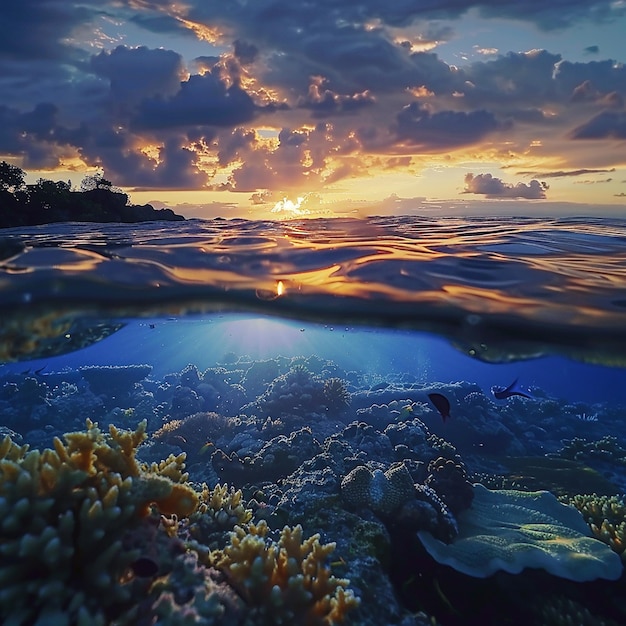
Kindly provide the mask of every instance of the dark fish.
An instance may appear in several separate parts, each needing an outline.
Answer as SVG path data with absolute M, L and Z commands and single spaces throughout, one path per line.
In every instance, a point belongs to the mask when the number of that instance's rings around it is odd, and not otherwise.
M 149 557 L 143 556 L 134 561 L 130 566 L 135 576 L 145 578 L 153 577 L 158 573 L 159 567 L 155 561 Z
M 517 377 L 508 387 L 494 386 L 490 389 L 492 393 L 496 399 L 501 400 L 506 399 L 512 396 L 520 396 L 526 398 L 532 399 L 532 396 L 522 391 L 516 387 L 518 381 Z
M 450 403 L 448 399 L 443 395 L 438 393 L 431 393 L 427 395 L 429 399 L 435 407 L 440 414 L 444 423 L 450 416 Z

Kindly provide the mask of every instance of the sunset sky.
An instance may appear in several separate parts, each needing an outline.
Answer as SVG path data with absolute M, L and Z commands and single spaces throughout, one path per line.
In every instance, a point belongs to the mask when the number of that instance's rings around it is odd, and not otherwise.
M 472 210 L 546 214 L 553 212 L 626 214 L 626 1 L 552 0 L 188 0 L 179 3 L 164 0 L 21 0 L 2 3 L 0 12 L 0 157 L 27 170 L 30 181 L 41 177 L 78 183 L 85 175 L 98 171 L 129 193 L 133 202 L 169 206 L 189 217 L 256 217 L 432 211 L 459 213 Z

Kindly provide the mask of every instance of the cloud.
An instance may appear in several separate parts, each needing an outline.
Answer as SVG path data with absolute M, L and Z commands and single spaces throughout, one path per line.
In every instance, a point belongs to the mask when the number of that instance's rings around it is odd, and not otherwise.
M 315 117 L 324 117 L 344 113 L 349 113 L 374 104 L 375 99 L 368 90 L 350 95 L 340 95 L 326 88 L 328 82 L 323 76 L 312 76 L 307 95 L 299 98 L 296 105 L 301 108 L 310 109 Z
M 604 111 L 585 123 L 575 129 L 572 134 L 573 139 L 626 139 L 626 112 L 614 112 Z
M 443 111 L 432 113 L 426 108 L 418 103 L 410 103 L 397 116 L 395 130 L 398 140 L 410 143 L 423 149 L 436 149 L 451 148 L 473 144 L 498 128 L 498 123 L 492 114 L 484 110 L 471 112 Z
M 170 97 L 157 96 L 142 101 L 133 122 L 137 128 L 151 129 L 176 128 L 190 126 L 233 126 L 251 121 L 257 112 L 257 108 L 251 96 L 238 84 L 228 85 L 216 70 L 200 75 L 191 75 L 188 80 L 181 83 L 179 92 Z
M 597 45 L 592 45 L 584 48 L 584 53 L 587 54 L 591 54 L 596 55 L 594 54 L 599 54 L 600 50 L 599 46 Z
M 117 184 L 140 187 L 191 186 L 211 186 L 255 193 L 260 189 L 314 188 L 371 171 L 414 168 L 423 153 L 447 156 L 450 151 L 467 147 L 508 155 L 518 163 L 551 162 L 565 154 L 564 172 L 613 165 L 617 158 L 608 150 L 591 159 L 573 139 L 593 138 L 609 142 L 623 138 L 626 67 L 610 59 L 574 63 L 546 49 L 502 54 L 494 48 L 476 47 L 476 61 L 455 67 L 429 45 L 452 39 L 458 20 L 466 14 L 530 21 L 545 29 L 609 18 L 625 10 L 622 2 L 573 0 L 554 3 L 536 0 L 508 4 L 497 0 L 396 0 L 317 0 L 299 3 L 292 0 L 260 0 L 246 3 L 193 0 L 174 4 L 159 0 L 85 0 L 79 4 L 64 0 L 25 0 L 4 3 L 0 25 L 0 152 L 25 158 L 24 165 L 52 167 L 69 158 L 104 167 Z M 117 44 L 140 39 L 142 28 L 152 42 L 168 41 L 173 50 Z M 126 40 L 119 38 L 114 25 L 132 23 Z M 205 56 L 192 59 L 198 41 L 205 45 Z M 596 55 L 599 50 L 590 45 L 585 52 Z
M 98 9 L 96 2 L 87 0 L 79 5 L 63 0 L 20 0 L 16 2 L 5 2 L 2 6 L 2 16 L 0 20 L 0 60 L 12 59 L 20 61 L 35 60 L 49 61 L 53 60 L 74 61 L 86 55 L 71 43 L 74 30 L 94 17 Z
M 504 182 L 488 173 L 475 175 L 472 173 L 465 174 L 465 188 L 463 193 L 484 195 L 488 198 L 513 198 L 536 199 L 545 199 L 548 185 L 535 179 L 531 180 L 528 184 L 520 182 L 514 185 Z
M 179 91 L 181 80 L 184 75 L 184 69 L 182 57 L 174 51 L 162 49 L 149 49 L 145 47 L 130 48 L 125 46 L 118 46 L 109 52 L 103 51 L 90 59 L 90 67 L 97 75 L 107 79 L 110 85 L 110 95 L 118 103 L 132 104 L 146 98 L 156 96 L 164 97 L 175 94 Z
M 550 178 L 573 177 L 584 175 L 599 173 L 608 173 L 615 172 L 617 168 L 601 169 L 594 169 L 584 168 L 586 169 L 581 169 L 565 171 L 561 170 L 557 171 L 545 172 L 539 173 L 531 171 L 518 171 L 517 174 L 522 176 L 529 175 L 535 176 L 539 178 Z

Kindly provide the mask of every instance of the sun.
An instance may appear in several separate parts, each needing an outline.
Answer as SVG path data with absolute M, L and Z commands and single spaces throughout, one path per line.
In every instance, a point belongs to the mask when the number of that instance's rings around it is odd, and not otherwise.
M 285 197 L 281 200 L 277 202 L 271 210 L 271 213 L 276 213 L 285 216 L 301 216 L 310 214 L 310 210 L 302 207 L 305 197 L 298 196 L 295 202 Z

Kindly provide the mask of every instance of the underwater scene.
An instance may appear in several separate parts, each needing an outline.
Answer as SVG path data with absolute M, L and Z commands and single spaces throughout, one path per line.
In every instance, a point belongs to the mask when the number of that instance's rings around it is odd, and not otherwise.
M 388 217 L 274 222 L 217 219 L 131 225 L 58 224 L 2 230 L 0 242 L 0 621 L 3 626 L 300 625 L 626 625 L 626 221 L 617 219 Z

